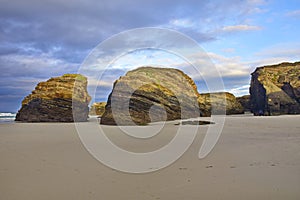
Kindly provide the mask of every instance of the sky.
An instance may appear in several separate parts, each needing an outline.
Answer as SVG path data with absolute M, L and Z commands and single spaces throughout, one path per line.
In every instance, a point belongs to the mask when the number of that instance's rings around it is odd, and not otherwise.
M 292 62 L 300 60 L 300 1 L 294 0 L 285 1 L 277 0 L 229 0 L 225 1 L 217 0 L 208 1 L 190 0 L 153 0 L 149 1 L 139 0 L 43 0 L 25 0 L 21 1 L 11 0 L 0 0 L 0 112 L 16 112 L 20 107 L 24 97 L 31 93 L 38 82 L 45 81 L 51 77 L 61 76 L 66 73 L 78 73 L 83 62 L 93 49 L 104 41 L 121 32 L 136 28 L 151 27 L 164 28 L 177 31 L 196 41 L 203 49 L 220 73 L 225 85 L 225 90 L 239 96 L 249 93 L 249 85 L 251 74 L 256 67 L 283 62 Z M 154 64 L 180 68 L 181 59 L 173 55 L 160 51 L 141 50 L 129 53 L 114 62 L 110 70 L 106 70 L 102 80 L 89 80 L 89 84 L 95 85 L 99 84 L 93 101 L 105 101 L 112 88 L 114 80 L 140 64 L 137 60 L 142 60 L 141 64 Z M 194 77 L 189 71 L 185 71 L 197 83 L 199 92 L 207 92 L 203 86 L 201 77 Z

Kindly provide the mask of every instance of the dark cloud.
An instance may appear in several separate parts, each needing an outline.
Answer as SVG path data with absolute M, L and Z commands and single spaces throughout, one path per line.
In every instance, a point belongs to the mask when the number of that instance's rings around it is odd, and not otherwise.
M 12 54 L 17 54 L 19 51 L 20 50 L 16 47 L 8 45 L 10 44 L 5 45 L 7 44 L 3 44 L 1 45 L 0 46 L 0 56 L 4 56 Z
M 23 78 L 23 79 L 11 77 L 2 77 L 0 80 L 0 112 L 15 112 L 20 108 L 21 104 L 21 102 L 24 98 L 26 96 L 33 90 L 38 82 L 43 81 L 45 80 L 43 79 L 29 78 Z
M 85 50 L 91 48 L 106 38 L 121 31 L 133 28 L 149 26 L 168 26 L 169 21 L 173 19 L 190 18 L 197 23 L 197 27 L 186 28 L 178 27 L 173 27 L 181 30 L 186 33 L 191 33 L 191 36 L 197 38 L 201 41 L 209 40 L 213 37 L 204 33 L 211 32 L 205 29 L 210 26 L 215 26 L 222 21 L 226 21 L 229 16 L 242 14 L 237 9 L 246 5 L 239 1 L 231 0 L 230 5 L 221 1 L 214 1 L 214 3 L 206 1 L 185 1 L 181 0 L 175 2 L 170 0 L 158 1 L 160 0 L 144 1 L 137 0 L 133 1 L 122 1 L 118 0 L 102 1 L 84 1 L 80 0 L 70 1 L 63 1 L 47 0 L 43 1 L 33 0 L 27 0 L 23 1 L 9 1 L 1 4 L 0 13 L 1 21 L 0 25 L 1 29 L 1 37 L 4 41 L 22 44 L 30 44 L 35 48 L 42 50 L 44 52 L 52 51 L 55 46 L 68 49 L 81 49 Z M 244 11 L 247 7 L 240 10 Z
M 69 73 L 77 72 L 79 66 L 94 46 L 113 35 L 128 29 L 153 26 L 178 30 L 190 36 L 200 42 L 215 40 L 217 36 L 212 30 L 222 27 L 228 20 L 233 18 L 238 21 L 243 20 L 251 5 L 243 1 L 237 0 L 224 1 L 218 0 L 213 1 L 185 0 L 154 0 L 150 1 L 136 0 L 107 0 L 103 1 L 93 0 L 26 0 L 22 1 L 12 0 L 1 0 L 0 13 L 0 80 L 7 80 L 6 84 L 2 81 L 0 92 L 1 110 L 10 108 L 15 110 L 14 103 L 22 101 L 20 96 L 28 95 L 34 82 L 23 85 L 21 81 L 30 78 L 38 80 Z M 177 19 L 187 19 L 194 23 L 190 27 L 184 27 L 170 22 Z M 21 88 L 13 89 L 16 85 L 20 84 Z M 8 96 L 12 93 L 16 93 L 16 96 Z M 6 101 L 12 102 L 7 105 Z

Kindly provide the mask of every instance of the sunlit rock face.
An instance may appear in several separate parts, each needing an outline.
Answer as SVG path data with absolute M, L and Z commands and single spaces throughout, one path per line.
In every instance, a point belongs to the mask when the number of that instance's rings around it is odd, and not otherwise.
M 87 121 L 89 109 L 88 110 L 88 105 L 91 99 L 87 91 L 87 78 L 81 75 L 77 74 L 67 74 L 60 77 L 50 78 L 48 81 L 39 83 L 36 87 L 31 94 L 24 98 L 21 109 L 18 112 L 16 116 L 16 121 L 31 122 L 64 122 L 83 121 Z
M 233 94 L 232 94 L 228 92 L 219 92 L 215 93 L 208 93 L 200 94 L 200 98 L 202 99 L 202 104 L 203 104 L 208 108 L 208 112 L 207 115 L 216 114 L 214 115 L 224 114 L 228 115 L 237 114 L 242 114 L 244 113 L 244 109 L 243 107 Z
M 194 81 L 180 70 L 169 68 L 143 67 L 130 71 L 126 75 L 119 78 L 114 84 L 112 92 L 109 96 L 105 111 L 101 119 L 101 124 L 112 125 L 143 125 L 152 122 L 199 117 L 200 115 L 198 100 L 199 95 Z
M 92 115 L 96 115 L 100 117 L 102 116 L 105 111 L 106 102 L 96 102 L 94 103 L 93 103 L 90 109 L 90 110 L 89 114 Z
M 256 115 L 269 115 L 292 114 L 300 114 L 300 62 L 296 62 L 294 63 L 282 63 L 277 65 L 273 65 L 261 67 L 257 68 L 252 74 L 250 90 L 251 95 L 250 100 L 252 112 Z

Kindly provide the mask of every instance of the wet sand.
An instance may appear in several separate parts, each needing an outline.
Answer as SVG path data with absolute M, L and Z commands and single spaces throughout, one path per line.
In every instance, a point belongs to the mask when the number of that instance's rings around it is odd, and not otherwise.
M 198 159 L 198 153 L 208 126 L 214 126 L 214 124 L 201 126 L 194 142 L 181 158 L 168 167 L 154 172 L 143 174 L 135 174 L 123 173 L 112 169 L 102 164 L 89 154 L 82 144 L 73 123 L 33 123 L 0 124 L 0 199 L 7 200 L 54 200 L 77 200 L 99 199 L 112 200 L 126 199 L 130 200 L 165 199 L 175 200 L 208 199 L 252 199 L 279 199 L 300 199 L 300 115 L 267 117 L 244 116 L 227 116 L 222 134 L 217 144 L 211 153 L 204 159 Z M 129 150 L 145 152 L 159 148 L 169 141 L 177 126 L 169 123 L 160 135 L 148 141 L 144 140 L 137 142 L 129 137 L 120 135 L 118 127 L 103 127 L 113 141 L 121 147 Z

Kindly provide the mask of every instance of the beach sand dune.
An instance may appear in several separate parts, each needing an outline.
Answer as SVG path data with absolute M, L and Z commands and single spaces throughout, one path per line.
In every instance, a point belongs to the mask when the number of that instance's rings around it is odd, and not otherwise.
M 74 124 L 70 123 L 40 123 L 30 124 L 24 123 L 0 124 L 0 199 L 7 200 L 69 200 L 77 200 L 100 199 L 111 200 L 128 199 L 132 200 L 163 199 L 177 200 L 188 199 L 228 199 L 232 200 L 259 199 L 281 199 L 300 199 L 300 115 L 267 117 L 242 116 L 227 116 L 222 134 L 217 144 L 213 150 L 206 158 L 198 160 L 198 152 L 208 126 L 213 125 L 206 125 L 201 127 L 192 146 L 183 155 L 180 159 L 170 166 L 152 173 L 140 174 L 122 173 L 105 166 L 91 156 L 81 143 Z M 159 148 L 169 141 L 176 127 L 172 124 L 168 124 L 164 131 L 151 142 L 143 141 L 139 143 L 125 136 L 121 136 L 117 127 L 104 127 L 109 133 L 112 140 L 119 146 L 133 150 L 147 151 Z

